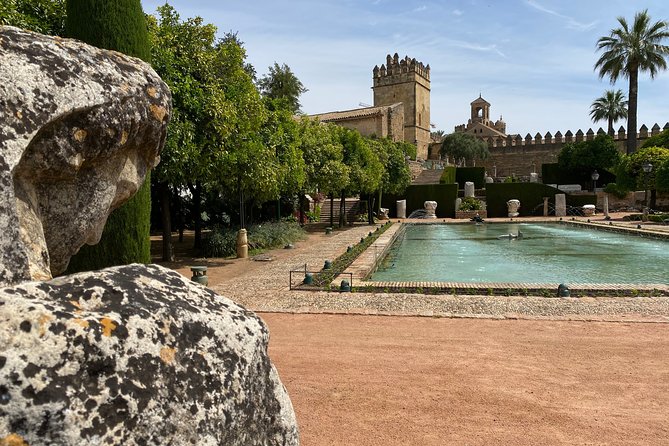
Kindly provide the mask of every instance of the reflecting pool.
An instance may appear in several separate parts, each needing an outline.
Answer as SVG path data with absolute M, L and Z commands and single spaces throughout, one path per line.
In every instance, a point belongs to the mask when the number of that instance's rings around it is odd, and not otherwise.
M 370 280 L 375 281 L 421 281 L 483 283 L 489 282 L 542 283 L 569 283 L 669 284 L 669 242 L 613 232 L 573 227 L 565 224 L 495 223 L 494 224 L 468 225 L 419 224 L 406 226 Z

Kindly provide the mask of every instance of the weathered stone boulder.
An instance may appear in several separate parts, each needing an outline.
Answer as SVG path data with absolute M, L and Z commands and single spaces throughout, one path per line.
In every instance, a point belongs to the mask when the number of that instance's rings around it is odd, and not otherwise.
M 263 322 L 251 312 L 170 270 L 157 266 L 130 265 L 59 278 L 46 282 L 30 282 L 0 290 L 0 443 L 39 445 L 87 445 L 91 444 L 140 445 L 295 445 L 299 443 L 294 413 L 288 396 L 267 356 L 268 331 Z
M 84 243 L 97 244 L 109 213 L 132 196 L 142 183 L 147 171 L 157 164 L 171 110 L 171 96 L 168 88 L 148 64 L 116 52 L 96 48 L 74 40 L 50 37 L 10 27 L 0 27 L 0 224 L 4 233 L 0 240 L 0 284 L 10 284 L 28 280 L 46 280 L 64 271 L 70 258 Z

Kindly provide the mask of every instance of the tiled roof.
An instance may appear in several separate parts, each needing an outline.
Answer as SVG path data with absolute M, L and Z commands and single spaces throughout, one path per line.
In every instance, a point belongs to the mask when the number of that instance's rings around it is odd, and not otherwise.
M 309 115 L 310 118 L 317 118 L 322 122 L 328 122 L 361 118 L 382 114 L 389 109 L 400 105 L 402 103 L 397 103 L 387 106 L 368 107 L 343 111 L 337 111 L 319 114 Z

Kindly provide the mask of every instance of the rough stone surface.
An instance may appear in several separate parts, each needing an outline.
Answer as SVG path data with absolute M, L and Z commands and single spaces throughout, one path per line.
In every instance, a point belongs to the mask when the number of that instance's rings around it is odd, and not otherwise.
M 132 196 L 142 183 L 147 171 L 157 164 L 171 110 L 171 98 L 168 88 L 147 63 L 113 51 L 99 49 L 74 40 L 46 36 L 10 27 L 0 27 L 0 177 L 0 225 L 4 229 L 0 241 L 0 284 L 10 284 L 28 280 L 45 280 L 65 270 L 70 257 L 85 243 L 98 243 L 108 214 Z
M 82 445 L 87 444 L 163 445 L 297 445 L 298 435 L 292 405 L 267 355 L 268 332 L 264 323 L 251 312 L 174 272 L 158 266 L 130 265 L 55 279 L 48 282 L 30 282 L 0 290 L 0 443 L 14 441 L 18 444 Z

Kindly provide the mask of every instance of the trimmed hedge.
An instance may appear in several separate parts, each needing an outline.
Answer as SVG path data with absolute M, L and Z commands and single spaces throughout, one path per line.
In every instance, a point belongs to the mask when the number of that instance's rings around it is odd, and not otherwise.
M 440 184 L 449 184 L 456 183 L 456 167 L 454 166 L 445 166 L 442 174 L 439 181 Z
M 475 188 L 480 189 L 484 187 L 485 183 L 485 167 L 458 167 L 456 170 L 456 181 L 459 185 L 460 189 L 464 189 L 465 182 L 469 181 L 475 183 Z
M 565 193 L 556 188 L 539 183 L 492 183 L 487 185 L 486 201 L 488 217 L 505 217 L 509 214 L 506 202 L 511 199 L 517 199 L 521 202 L 521 206 L 519 210 L 520 216 L 531 216 L 536 206 L 543 205 L 543 197 L 549 197 L 549 203 L 555 206 L 555 194 Z M 596 199 L 595 195 L 574 195 L 566 194 L 566 201 L 568 206 L 581 206 L 585 204 L 592 204 L 596 203 Z
M 582 188 L 587 189 L 592 186 L 591 173 L 560 169 L 559 164 L 555 163 L 551 163 L 549 164 L 542 164 L 541 168 L 542 172 L 542 182 L 545 184 L 556 184 L 560 185 L 565 184 L 580 184 Z M 604 170 L 597 170 L 600 175 L 597 184 L 602 186 L 616 181 L 616 176 L 611 172 Z
M 397 218 L 396 205 L 396 200 L 407 199 L 407 217 L 414 211 L 420 209 L 424 209 L 424 202 L 429 200 L 438 202 L 436 214 L 440 218 L 455 218 L 455 201 L 457 197 L 458 186 L 455 182 L 451 184 L 413 185 L 408 187 L 403 195 L 399 196 L 384 195 L 382 199 L 383 207 L 390 209 L 390 218 Z

